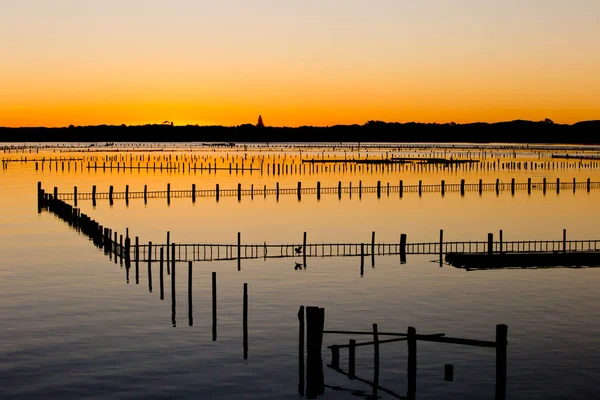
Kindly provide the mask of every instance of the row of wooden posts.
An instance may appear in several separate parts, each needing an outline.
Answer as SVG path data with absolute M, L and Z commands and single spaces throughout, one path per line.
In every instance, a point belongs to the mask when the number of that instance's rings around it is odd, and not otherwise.
M 309 174 L 328 172 L 336 173 L 355 172 L 386 172 L 405 171 L 409 172 L 451 170 L 461 171 L 512 170 L 541 170 L 592 169 L 600 169 L 600 163 L 595 161 L 586 163 L 581 160 L 577 162 L 502 162 L 447 163 L 417 163 L 413 162 L 399 163 L 371 164 L 367 163 L 363 165 L 352 161 L 340 161 L 330 165 L 313 163 L 300 163 L 287 162 L 271 163 L 247 163 L 241 162 L 217 164 L 217 162 L 211 163 L 158 162 L 134 163 L 117 162 L 87 163 L 80 161 L 35 161 L 35 169 L 44 171 L 46 162 L 51 172 L 53 163 L 55 171 L 82 171 L 86 170 L 91 171 L 120 171 L 185 172 L 208 171 L 209 173 L 219 171 L 227 171 L 231 174 L 258 171 L 263 175 Z M 8 166 L 8 162 L 3 162 L 4 169 Z
M 592 182 L 589 177 L 585 182 L 577 182 L 575 178 L 570 182 L 561 182 L 559 177 L 555 182 L 547 182 L 546 177 L 540 182 L 533 182 L 529 177 L 526 183 L 517 183 L 513 177 L 509 183 L 502 182 L 498 179 L 493 183 L 483 183 L 481 178 L 477 184 L 467 184 L 463 178 L 459 184 L 447 184 L 444 179 L 438 184 L 423 184 L 421 179 L 417 185 L 404 185 L 403 179 L 399 181 L 397 185 L 382 185 L 382 181 L 377 181 L 376 186 L 363 186 L 362 180 L 354 187 L 350 181 L 349 186 L 342 186 L 342 182 L 338 181 L 337 187 L 322 187 L 320 181 L 316 182 L 316 187 L 302 187 L 302 182 L 298 182 L 297 188 L 280 188 L 279 182 L 276 182 L 275 188 L 267 188 L 267 184 L 260 188 L 255 188 L 253 183 L 249 189 L 243 189 L 241 183 L 237 184 L 237 189 L 221 189 L 219 184 L 216 184 L 215 189 L 197 189 L 196 184 L 192 184 L 191 190 L 172 190 L 169 182 L 165 190 L 155 191 L 149 191 L 146 184 L 142 192 L 132 192 L 126 184 L 124 192 L 114 192 L 114 186 L 110 185 L 108 192 L 97 192 L 96 185 L 92 186 L 92 192 L 79 192 L 76 185 L 71 193 L 58 193 L 56 186 L 54 194 L 60 200 L 73 200 L 76 206 L 78 200 L 92 200 L 95 206 L 96 199 L 108 199 L 112 205 L 115 198 L 124 199 L 128 203 L 130 199 L 143 198 L 145 203 L 150 198 L 166 198 L 169 203 L 172 198 L 191 198 L 194 203 L 197 197 L 215 197 L 217 201 L 223 196 L 236 196 L 240 202 L 243 196 L 249 196 L 253 199 L 255 195 L 260 196 L 275 195 L 278 200 L 280 195 L 296 194 L 300 201 L 303 194 L 315 194 L 319 201 L 322 194 L 337 194 L 340 199 L 343 193 L 351 194 L 356 193 L 361 198 L 363 193 L 376 193 L 377 198 L 381 198 L 382 194 L 398 193 L 401 198 L 405 192 L 414 192 L 421 196 L 423 192 L 439 192 L 443 196 L 448 192 L 459 192 L 463 197 L 466 191 L 476 191 L 481 194 L 485 191 L 495 191 L 498 195 L 500 191 L 509 190 L 514 195 L 517 190 L 527 190 L 529 195 L 534 190 L 541 190 L 545 195 L 549 189 L 554 189 L 558 195 L 562 189 L 571 189 L 574 194 L 577 188 L 583 189 L 589 192 L 593 189 L 600 188 L 600 182 Z
M 377 323 L 372 325 L 372 331 L 325 330 L 325 309 L 320 307 L 307 307 L 301 306 L 298 312 L 299 328 L 299 391 L 301 396 L 313 398 L 324 393 L 324 380 L 322 362 L 322 347 L 324 334 L 351 336 L 371 336 L 373 341 L 358 342 L 354 339 L 350 339 L 347 344 L 333 345 L 327 347 L 331 350 L 331 363 L 327 366 L 351 379 L 356 379 L 368 383 L 373 389 L 372 399 L 378 398 L 378 390 L 383 389 L 379 384 L 379 370 L 380 346 L 384 344 L 406 341 L 408 349 L 408 357 L 407 370 L 408 380 L 406 397 L 413 400 L 416 398 L 417 386 L 417 341 L 429 342 L 495 349 L 496 359 L 496 373 L 495 400 L 505 400 L 506 396 L 507 374 L 507 325 L 500 324 L 496 326 L 496 337 L 494 341 L 477 340 L 453 337 L 449 337 L 442 333 L 436 334 L 418 334 L 415 328 L 409 326 L 406 332 L 379 332 Z M 374 377 L 372 382 L 357 378 L 355 365 L 357 347 L 373 346 L 374 364 Z M 340 366 L 340 353 L 341 349 L 348 349 L 348 370 L 344 372 Z M 453 381 L 454 369 L 453 364 L 445 364 L 444 369 L 444 380 Z M 390 337 L 381 341 L 380 337 Z
M 118 236 L 117 232 L 114 232 L 114 240 L 112 230 L 101 225 L 76 208 L 60 200 L 56 199 L 53 195 L 45 193 L 41 186 L 38 186 L 38 211 L 45 209 L 54 214 L 78 231 L 91 239 L 94 244 L 117 262 L 117 258 L 125 263 L 127 280 L 129 284 L 129 271 L 131 267 L 130 242 L 128 230 L 123 244 L 123 235 Z M 160 299 L 164 301 L 164 267 L 166 263 L 166 273 L 171 276 L 171 292 L 172 312 L 171 321 L 174 327 L 176 326 L 176 289 L 175 285 L 176 269 L 175 244 L 171 245 L 172 255 L 169 261 L 168 251 L 165 264 L 164 249 L 160 247 L 159 274 Z M 243 284 L 243 319 L 242 323 L 243 337 L 243 358 L 248 359 L 248 283 Z M 212 271 L 212 340 L 217 341 L 217 273 Z M 188 325 L 193 327 L 192 288 L 192 281 L 193 261 L 188 263 Z M 150 258 L 147 263 L 148 273 L 148 289 L 151 294 L 153 290 L 152 275 L 152 261 Z M 140 259 L 135 258 L 135 283 L 139 285 L 139 275 Z

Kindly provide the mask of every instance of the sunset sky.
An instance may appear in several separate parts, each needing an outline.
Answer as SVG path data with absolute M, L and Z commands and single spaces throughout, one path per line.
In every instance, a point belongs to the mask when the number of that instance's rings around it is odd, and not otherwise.
M 236 125 L 255 122 L 261 113 L 266 125 L 285 126 L 364 123 L 369 120 L 435 122 L 459 122 L 552 119 L 560 124 L 600 118 L 600 0 L 590 0 L 209 0 L 0 0 L 0 126 L 48 126 L 155 123 Z

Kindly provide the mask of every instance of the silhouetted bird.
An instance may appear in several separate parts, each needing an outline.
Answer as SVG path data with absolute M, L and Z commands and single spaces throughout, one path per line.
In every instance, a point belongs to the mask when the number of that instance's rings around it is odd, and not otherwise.
M 301 270 L 303 265 L 303 264 L 295 262 L 295 266 L 294 269 L 297 270 Z
M 294 249 L 296 253 L 297 254 L 301 254 L 302 252 L 302 246 L 298 246 L 300 247 L 297 247 Z

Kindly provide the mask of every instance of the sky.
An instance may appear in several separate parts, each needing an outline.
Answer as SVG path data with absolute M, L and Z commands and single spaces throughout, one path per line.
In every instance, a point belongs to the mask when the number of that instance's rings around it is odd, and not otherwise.
M 406 122 L 492 122 L 518 119 L 541 120 L 548 118 L 561 124 L 600 118 L 600 0 L 275 0 L 0 0 L 0 126 L 50 126 L 159 123 L 170 120 L 176 125 L 236 125 L 256 122 L 260 113 L 267 126 L 362 124 L 371 120 Z

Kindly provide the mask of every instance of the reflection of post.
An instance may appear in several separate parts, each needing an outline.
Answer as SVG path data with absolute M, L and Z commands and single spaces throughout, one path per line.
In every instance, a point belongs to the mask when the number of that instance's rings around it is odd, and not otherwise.
M 188 267 L 188 314 L 189 326 L 193 326 L 193 317 L 192 296 L 192 261 L 190 261 Z
M 305 321 L 304 318 L 304 306 L 300 306 L 298 313 L 299 327 L 299 350 L 298 354 L 299 368 L 299 379 L 298 390 L 300 396 L 304 396 L 305 393 L 304 388 L 305 384 L 304 375 L 304 366 L 305 368 L 304 359 Z
M 164 270 L 163 266 L 164 262 L 164 249 L 162 245 L 160 248 L 160 299 L 164 301 Z
M 215 341 L 217 340 L 217 297 L 216 276 L 216 272 L 212 272 L 212 340 Z
M 248 300 L 248 284 L 244 282 L 243 297 L 243 355 L 245 361 L 248 357 Z
M 350 339 L 348 348 L 349 350 L 349 354 L 348 363 L 349 361 L 348 370 L 349 378 L 354 380 L 355 376 L 355 360 L 356 342 L 354 339 Z
M 307 336 L 307 370 L 306 397 L 314 397 L 324 393 L 324 382 L 322 360 L 321 352 L 323 335 L 324 319 L 324 308 L 314 307 L 306 307 Z
M 172 310 L 172 326 L 176 328 L 176 302 L 175 281 L 175 263 L 173 263 L 171 273 L 171 288 Z M 174 249 L 174 244 L 173 247 Z
M 506 388 L 507 366 L 507 325 L 496 325 L 496 381 L 495 400 L 504 400 L 506 397 Z
M 413 327 L 408 327 L 407 334 L 408 356 L 408 383 L 407 398 L 410 400 L 414 400 L 416 395 L 416 377 L 417 361 L 416 354 L 417 350 L 416 333 L 416 329 Z

